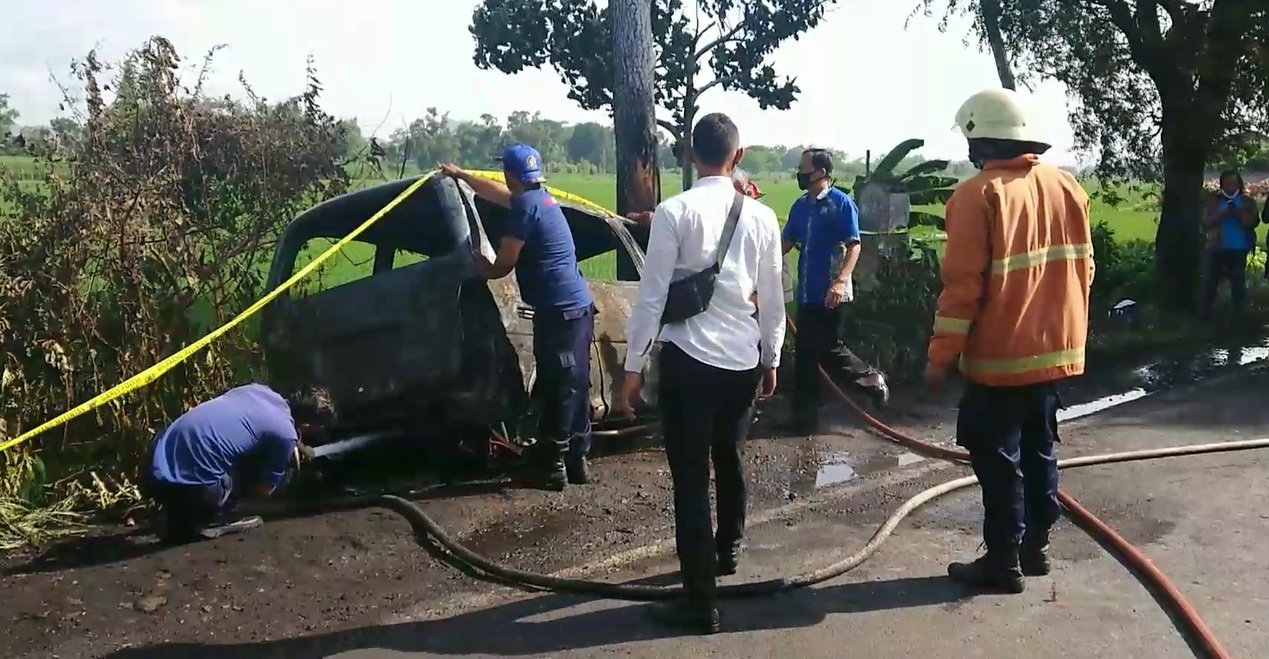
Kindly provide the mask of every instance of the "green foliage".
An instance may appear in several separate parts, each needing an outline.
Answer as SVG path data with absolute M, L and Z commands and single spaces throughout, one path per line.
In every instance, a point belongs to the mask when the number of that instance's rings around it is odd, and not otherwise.
M 185 86 L 177 75 L 182 63 L 170 42 L 155 37 L 111 68 L 91 53 L 74 67 L 86 101 L 80 139 L 56 147 L 39 159 L 36 187 L 0 170 L 0 297 L 0 368 L 0 440 L 11 438 L 142 371 L 203 335 L 207 323 L 222 324 L 253 303 L 262 285 L 262 267 L 287 221 L 309 206 L 347 190 L 348 179 L 339 165 L 345 131 L 319 107 L 319 83 L 310 67 L 307 87 L 301 95 L 278 104 L 265 103 L 247 90 L 248 101 L 241 103 L 206 98 L 199 85 Z M 106 480 L 120 486 L 134 470 L 155 430 L 192 405 L 252 376 L 258 363 L 256 344 L 241 334 L 231 334 L 142 390 L 50 432 L 16 450 L 38 450 L 41 473 L 4 486 L 0 499 L 32 500 L 29 484 L 102 484 L 87 466 L 113 476 Z M 119 91 L 112 99 L 102 93 L 107 88 Z
M 757 101 L 762 108 L 788 109 L 801 91 L 792 78 L 778 76 L 768 59 L 780 44 L 818 26 L 832 0 L 705 0 L 687 8 L 682 0 L 652 0 L 652 27 L 656 38 L 656 97 L 659 106 L 672 118 L 661 123 L 679 141 L 696 114 L 698 96 L 714 87 L 743 92 Z M 478 67 L 512 74 L 550 64 L 569 87 L 569 97 L 587 110 L 611 109 L 613 81 L 611 17 L 595 0 L 483 0 L 474 13 L 470 31 L 476 42 L 474 60 Z M 708 68 L 713 78 L 699 80 L 698 71 Z
M 897 171 L 904 163 L 911 162 L 913 152 L 924 146 L 924 139 L 908 139 L 890 150 L 871 171 L 856 176 L 853 187 L 835 186 L 844 191 L 861 190 L 866 184 L 881 183 L 892 193 L 907 193 L 912 206 L 943 205 L 950 197 L 959 181 L 957 177 L 941 175 L 952 164 L 946 160 L 921 160 L 913 162 L 901 171 Z M 941 230 L 945 229 L 942 215 L 914 209 L 910 214 L 909 227 L 927 226 Z
M 1106 222 L 1098 222 L 1092 228 L 1092 241 L 1096 268 L 1090 302 L 1095 315 L 1105 312 L 1121 299 L 1128 298 L 1148 305 L 1157 301 L 1157 283 L 1154 276 L 1154 246 L 1147 241 L 1136 239 L 1117 241 L 1114 230 Z
M 11 148 L 9 137 L 15 125 L 19 115 L 17 111 L 10 106 L 10 96 L 5 93 L 0 93 L 0 154 L 4 154 Z
M 1018 64 L 1020 80 L 1054 79 L 1065 85 L 1075 101 L 1070 111 L 1078 147 L 1099 155 L 1097 173 L 1110 180 L 1160 180 L 1168 148 L 1186 148 L 1185 156 L 1217 159 L 1221 149 L 1249 132 L 1269 133 L 1269 5 L 1243 0 L 1209 0 L 1193 3 L 1148 0 L 1134 4 L 1121 0 L 1098 2 L 1069 2 L 1061 0 L 1032 0 L 1003 4 L 1000 22 L 1009 59 Z M 969 0 L 922 0 L 927 13 L 941 6 L 946 16 L 965 13 L 975 17 L 974 32 L 985 44 L 987 36 L 980 3 Z
M 912 379 L 920 374 L 925 365 L 927 348 L 941 283 L 939 277 L 939 257 L 933 246 L 927 243 L 913 242 L 910 248 L 894 256 L 882 256 L 878 264 L 876 289 L 858 295 L 851 305 L 843 330 L 843 337 L 851 349 L 862 359 L 881 368 L 896 379 Z

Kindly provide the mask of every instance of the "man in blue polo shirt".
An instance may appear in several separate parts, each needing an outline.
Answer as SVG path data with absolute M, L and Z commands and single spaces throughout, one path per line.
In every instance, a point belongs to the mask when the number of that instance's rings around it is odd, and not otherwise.
M 330 407 L 324 393 L 314 390 L 287 399 L 263 384 L 250 384 L 234 388 L 185 412 L 153 441 L 149 466 L 143 480 L 147 495 L 160 506 L 164 520 L 163 538 L 170 542 L 185 542 L 202 537 L 211 538 L 260 525 L 259 517 L 232 521 L 226 519 L 236 501 L 245 496 L 270 496 L 285 480 L 295 459 L 304 450 L 300 439 L 331 421 Z
M 818 429 L 819 387 L 819 367 L 828 364 L 837 341 L 842 319 L 842 305 L 853 300 L 852 274 L 858 259 L 861 247 L 858 209 L 850 196 L 833 186 L 831 154 L 822 149 L 808 149 L 803 153 L 797 174 L 799 187 L 806 192 L 792 204 L 782 236 L 783 249 L 786 254 L 795 247 L 799 250 L 795 295 L 798 304 L 796 317 L 797 329 L 794 348 L 793 418 L 798 434 L 815 434 Z
M 562 490 L 567 483 L 582 484 L 590 482 L 586 460 L 590 445 L 590 346 L 594 332 L 594 301 L 578 266 L 574 241 L 563 211 L 543 184 L 542 158 L 536 149 L 522 143 L 506 147 L 501 158 L 506 184 L 475 177 L 450 164 L 440 166 L 443 174 L 465 181 L 480 197 L 510 209 L 505 225 L 500 228 L 496 258 L 492 262 L 477 250 L 473 255 L 478 275 L 486 279 L 503 278 L 514 270 L 523 301 L 533 308 L 534 356 L 538 368 L 534 394 L 539 402 L 539 437 L 530 457 L 535 479 L 547 489 Z

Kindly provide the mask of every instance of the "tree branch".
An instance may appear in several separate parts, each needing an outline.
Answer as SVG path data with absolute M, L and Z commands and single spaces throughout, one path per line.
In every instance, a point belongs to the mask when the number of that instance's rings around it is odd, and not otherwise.
M 668 120 L 658 118 L 656 121 L 657 125 L 665 129 L 670 132 L 672 137 L 680 140 L 681 136 L 678 125 Z
M 1158 0 L 1136 0 L 1135 21 L 1142 31 L 1143 41 L 1158 44 L 1162 42 L 1162 30 L 1159 15 L 1160 6 Z
M 724 85 L 738 80 L 740 76 L 739 74 L 728 75 L 730 76 L 716 77 L 704 85 L 698 88 L 696 92 L 696 97 L 698 97 L 710 89 L 720 85 Z
M 1186 8 L 1186 3 L 1182 0 L 1156 0 L 1157 4 L 1163 8 L 1168 13 L 1174 24 L 1185 20 L 1188 16 Z
M 1111 21 L 1125 37 L 1134 60 L 1153 78 L 1157 81 L 1159 72 L 1156 60 L 1157 47 L 1162 43 L 1148 44 L 1135 18 L 1131 9 L 1125 0 L 1090 0 L 1095 4 L 1102 6 L 1109 12 Z M 1141 2 L 1149 0 L 1138 0 Z M 1157 13 L 1155 17 L 1157 22 Z
M 703 46 L 699 47 L 695 52 L 694 57 L 698 59 L 724 43 L 734 41 L 744 25 L 742 21 L 734 27 L 722 33 L 719 37 Z M 694 46 L 698 43 L 694 40 Z
M 718 24 L 711 22 L 704 27 L 698 30 L 693 34 L 692 41 L 692 49 L 696 49 L 702 37 Z

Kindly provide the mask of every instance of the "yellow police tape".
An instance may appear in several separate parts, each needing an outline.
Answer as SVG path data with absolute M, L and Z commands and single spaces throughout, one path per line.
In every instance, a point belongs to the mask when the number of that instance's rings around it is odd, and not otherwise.
M 161 376 L 246 320 L 311 273 L 428 182 L 437 172 L 430 172 L 413 183 L 363 223 L 250 307 L 228 322 L 200 339 L 149 368 L 82 404 L 10 440 L 0 443 L 0 453 L 29 440 L 34 437 L 150 384 Z M 588 200 L 555 188 L 547 188 L 552 195 L 563 201 L 599 213 L 610 215 L 616 214 Z M 477 178 L 503 182 L 503 172 L 483 171 L 468 172 Z

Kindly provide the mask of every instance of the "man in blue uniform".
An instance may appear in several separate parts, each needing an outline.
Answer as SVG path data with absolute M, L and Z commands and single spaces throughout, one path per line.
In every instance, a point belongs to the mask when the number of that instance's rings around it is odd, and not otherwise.
M 163 538 L 170 542 L 187 542 L 201 537 L 210 538 L 260 525 L 259 517 L 232 521 L 226 519 L 237 499 L 246 496 L 269 496 L 285 481 L 293 461 L 305 450 L 300 440 L 328 423 L 332 415 L 325 394 L 315 390 L 286 399 L 262 383 L 239 386 L 184 413 L 159 435 L 152 444 L 150 464 L 142 479 L 148 496 L 161 506 L 164 522 Z
M 806 192 L 792 204 L 782 236 L 783 249 L 786 254 L 795 247 L 799 250 L 795 295 L 798 304 L 796 317 L 797 329 L 794 348 L 793 418 L 797 433 L 810 435 L 817 433 L 820 390 L 819 367 L 830 365 L 842 320 L 842 305 L 853 300 L 852 276 L 861 248 L 858 209 L 850 196 L 833 186 L 831 154 L 822 149 L 807 149 L 802 155 L 797 176 L 799 187 Z
M 559 491 L 568 483 L 583 484 L 590 482 L 586 460 L 590 445 L 590 346 L 594 332 L 594 301 L 579 269 L 573 237 L 561 207 L 543 185 L 542 159 L 536 149 L 522 143 L 506 147 L 501 158 L 506 184 L 475 177 L 452 164 L 441 165 L 441 173 L 466 182 L 478 196 L 510 209 L 505 225 L 498 228 L 497 256 L 492 262 L 478 251 L 473 254 L 478 274 L 486 279 L 499 279 L 514 271 L 523 301 L 533 308 L 534 355 L 538 372 L 534 394 L 539 403 L 539 436 L 530 456 L 537 485 Z

